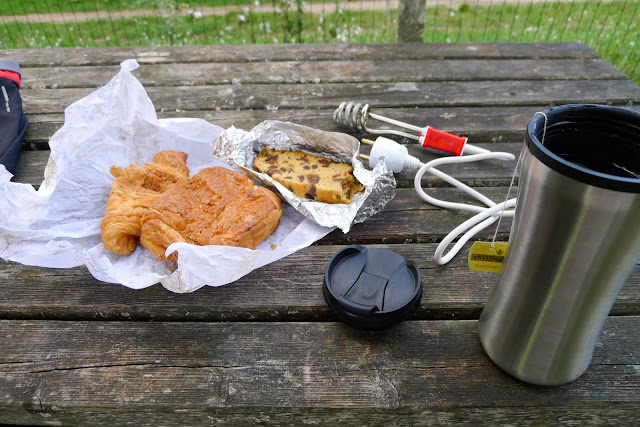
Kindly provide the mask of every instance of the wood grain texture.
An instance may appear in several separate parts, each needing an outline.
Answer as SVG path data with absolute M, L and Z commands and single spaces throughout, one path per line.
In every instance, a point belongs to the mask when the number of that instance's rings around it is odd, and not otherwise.
M 366 60 L 355 63 L 350 60 L 300 61 L 235 63 L 212 62 L 188 64 L 144 64 L 133 73 L 145 87 L 158 86 L 168 87 L 182 85 L 196 86 L 230 84 L 310 83 L 380 82 L 399 81 L 456 81 L 491 80 L 604 80 L 627 79 L 622 73 L 603 59 L 586 59 L 582 60 L 556 59 L 534 60 L 530 59 L 514 60 L 495 59 L 467 60 L 456 59 L 446 60 Z M 50 68 L 35 67 L 31 68 L 22 67 L 22 88 L 42 88 L 95 87 L 106 83 L 119 72 L 120 66 L 80 66 L 76 67 L 57 67 L 54 74 Z
M 426 107 L 384 108 L 370 103 L 371 112 L 418 126 L 425 126 L 429 125 L 441 130 L 469 137 L 470 143 L 477 144 L 492 142 L 522 141 L 527 124 L 536 112 L 545 109 L 546 105 L 485 107 Z M 160 119 L 177 117 L 192 118 L 199 118 L 226 128 L 234 126 L 240 129 L 249 130 L 266 120 L 282 120 L 305 125 L 326 131 L 345 132 L 359 138 L 366 137 L 371 139 L 372 135 L 356 132 L 350 128 L 340 126 L 333 122 L 332 116 L 338 105 L 331 108 L 308 110 L 293 109 L 261 110 L 212 110 L 190 111 L 161 110 L 156 113 Z M 29 126 L 25 138 L 25 150 L 48 150 L 48 139 L 65 123 L 63 114 L 29 114 Z M 369 126 L 373 129 L 390 128 L 388 124 L 371 119 Z M 640 105 L 624 105 L 628 109 L 640 112 Z M 353 100 L 367 103 L 366 96 Z M 413 144 L 409 140 L 398 138 L 402 143 Z
M 497 407 L 491 406 L 479 408 L 458 407 L 453 409 L 435 409 L 383 410 L 351 408 L 343 409 L 301 408 L 272 408 L 256 407 L 248 409 L 240 408 L 231 410 L 175 408 L 148 408 L 141 403 L 134 408 L 121 407 L 117 412 L 105 410 L 97 411 L 74 410 L 67 408 L 62 412 L 56 407 L 28 408 L 20 412 L 0 409 L 0 417 L 15 424 L 38 425 L 48 425 L 59 422 L 63 425 L 99 425 L 114 424 L 126 426 L 137 426 L 146 424 L 167 426 L 208 425 L 236 426 L 241 425 L 304 425 L 308 424 L 321 426 L 350 425 L 388 426 L 399 425 L 466 425 L 470 426 L 487 425 L 516 425 L 521 426 L 560 425 L 600 425 L 607 423 L 614 425 L 635 425 L 638 409 L 635 403 L 620 402 L 614 404 L 584 404 L 572 406 L 516 407 Z
M 590 408 L 587 414 L 604 414 L 619 401 L 621 410 L 640 407 L 637 378 L 638 332 L 632 325 L 639 320 L 634 317 L 611 317 L 606 323 L 589 369 L 581 378 L 568 385 L 552 388 L 527 385 L 500 371 L 486 356 L 478 340 L 475 321 L 408 321 L 388 330 L 378 332 L 360 331 L 338 323 L 211 323 L 0 321 L 0 336 L 12 336 L 0 355 L 0 375 L 3 380 L 3 416 L 5 420 L 25 419 L 34 414 L 49 414 L 56 419 L 87 420 L 99 415 L 111 420 L 140 410 L 158 415 L 184 411 L 194 417 L 254 412 L 299 418 L 290 411 L 305 411 L 304 416 L 323 418 L 337 412 L 369 410 L 388 415 L 401 413 L 404 419 L 436 421 L 438 412 L 452 413 L 462 408 L 493 413 L 499 408 L 525 407 L 534 414 L 572 405 L 573 409 Z
M 137 291 L 115 284 L 102 283 L 93 278 L 84 266 L 65 270 L 26 266 L 0 260 L 0 282 L 8 285 L 0 287 L 0 318 L 21 319 L 110 320 L 233 321 L 315 321 L 336 320 L 322 297 L 322 283 L 327 264 L 333 255 L 345 244 L 311 246 L 253 272 L 231 284 L 216 288 L 206 287 L 190 294 L 174 294 L 157 285 Z M 366 247 L 390 249 L 418 264 L 422 276 L 423 296 L 419 306 L 412 318 L 424 320 L 443 319 L 477 319 L 497 278 L 493 273 L 469 272 L 466 262 L 469 244 L 445 267 L 437 266 L 432 259 L 436 244 L 367 244 Z M 611 315 L 640 315 L 640 265 L 634 270 L 612 308 Z
M 623 104 L 640 102 L 640 87 L 627 80 L 571 80 L 563 81 L 551 80 L 543 84 L 532 81 L 511 80 L 499 81 L 413 82 L 347 83 L 277 84 L 194 86 L 176 86 L 169 91 L 161 87 L 147 87 L 146 91 L 157 110 L 180 110 L 184 111 L 241 109 L 248 110 L 301 109 L 335 109 L 342 101 L 363 99 L 364 93 L 366 102 L 381 107 L 400 107 L 410 105 L 416 107 L 474 106 L 557 105 L 575 103 L 602 103 Z M 60 114 L 67 106 L 91 93 L 96 88 L 31 89 L 25 88 L 22 93 L 25 114 Z
M 312 61 L 348 59 L 356 61 L 363 60 L 442 59 L 474 59 L 485 58 L 506 59 L 529 58 L 542 59 L 584 59 L 599 58 L 596 52 L 583 43 L 434 43 L 364 44 L 329 44 L 245 45 L 240 49 L 236 46 L 167 46 L 145 47 L 89 48 L 29 49 L 0 50 L 0 55 L 12 57 L 25 67 L 83 66 L 119 65 L 123 60 L 130 58 L 136 59 L 140 63 L 171 63 L 285 61 L 297 60 Z

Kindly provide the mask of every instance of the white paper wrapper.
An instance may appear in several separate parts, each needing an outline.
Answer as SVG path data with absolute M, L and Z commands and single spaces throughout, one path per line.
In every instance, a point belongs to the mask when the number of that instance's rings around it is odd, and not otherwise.
M 213 145 L 215 157 L 226 161 L 232 165 L 241 167 L 244 171 L 253 175 L 257 181 L 279 193 L 281 197 L 299 212 L 323 226 L 340 228 L 344 233 L 348 232 L 353 224 L 363 221 L 380 211 L 395 195 L 395 178 L 386 168 L 384 162 L 379 162 L 374 170 L 367 170 L 358 159 L 359 143 L 357 139 L 344 133 L 328 132 L 292 123 L 277 121 L 265 121 L 248 132 L 232 127 L 222 132 Z M 354 195 L 353 200 L 347 204 L 333 204 L 315 201 L 298 196 L 266 174 L 255 171 L 252 166 L 262 147 L 280 150 L 301 151 L 327 158 L 334 161 L 351 164 L 354 168 L 354 176 L 365 186 L 365 190 Z
M 137 290 L 159 282 L 173 292 L 191 292 L 205 285 L 218 286 L 233 282 L 253 270 L 290 254 L 313 243 L 333 229 L 318 225 L 283 203 L 284 212 L 277 231 L 254 250 L 224 246 L 196 246 L 182 243 L 170 245 L 167 254 L 179 249 L 179 266 L 173 274 L 141 245 L 130 256 L 118 256 L 102 246 L 100 226 L 113 179 L 109 171 L 112 165 L 125 167 L 133 163 L 140 164 L 150 162 L 156 152 L 167 149 L 181 150 L 189 155 L 187 163 L 192 175 L 205 167 L 229 165 L 213 158 L 211 144 L 224 129 L 200 119 L 157 119 L 154 107 L 142 85 L 130 72 L 138 67 L 136 60 L 126 60 L 121 65 L 121 70 L 108 84 L 68 107 L 65 112 L 65 124 L 50 140 L 51 152 L 43 183 L 37 191 L 30 185 L 10 182 L 11 174 L 0 164 L 0 257 L 27 265 L 64 268 L 86 265 L 93 276 L 102 281 L 122 284 Z

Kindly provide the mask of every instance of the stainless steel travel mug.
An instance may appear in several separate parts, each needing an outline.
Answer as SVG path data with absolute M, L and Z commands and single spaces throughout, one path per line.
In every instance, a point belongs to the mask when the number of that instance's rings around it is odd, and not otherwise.
M 479 336 L 485 351 L 498 366 L 519 379 L 538 385 L 557 385 L 571 382 L 583 374 L 589 364 L 604 322 L 619 292 L 640 259 L 640 113 L 621 108 L 596 105 L 566 105 L 548 109 L 535 115 L 528 124 L 522 157 L 516 209 L 504 266 L 479 319 Z

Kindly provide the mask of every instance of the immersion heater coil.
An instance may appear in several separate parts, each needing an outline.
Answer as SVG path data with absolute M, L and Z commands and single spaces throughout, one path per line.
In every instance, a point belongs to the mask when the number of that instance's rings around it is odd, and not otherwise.
M 372 134 L 387 134 L 400 136 L 419 141 L 422 146 L 426 148 L 431 148 L 459 156 L 464 152 L 467 154 L 474 154 L 485 153 L 489 150 L 487 150 L 467 144 L 468 138 L 463 136 L 459 136 L 435 129 L 432 126 L 420 127 L 373 113 L 369 112 L 369 105 L 351 102 L 342 102 L 333 115 L 333 121 L 338 124 L 356 131 L 363 131 Z M 417 132 L 417 135 L 393 129 L 374 129 L 367 126 L 369 119 L 374 119 Z

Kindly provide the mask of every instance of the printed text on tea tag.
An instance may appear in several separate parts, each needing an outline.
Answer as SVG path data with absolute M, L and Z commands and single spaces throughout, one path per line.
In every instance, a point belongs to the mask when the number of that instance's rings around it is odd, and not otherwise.
M 506 253 L 507 243 L 491 242 L 482 242 L 478 241 L 473 244 L 470 250 L 468 260 L 470 270 L 475 271 L 486 271 L 495 273 L 499 273 L 501 271 Z

